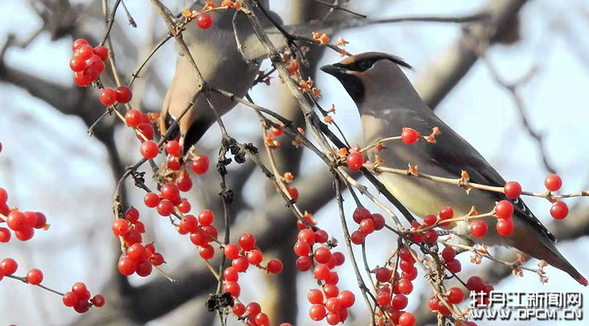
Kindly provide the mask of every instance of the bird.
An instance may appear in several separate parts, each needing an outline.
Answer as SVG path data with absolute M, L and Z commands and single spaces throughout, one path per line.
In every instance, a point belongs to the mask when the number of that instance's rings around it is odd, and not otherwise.
M 242 12 L 230 10 L 210 11 L 214 25 L 208 29 L 201 29 L 194 23 L 187 24 L 183 37 L 206 83 L 212 87 L 225 90 L 240 98 L 245 96 L 256 78 L 260 63 L 266 56 L 266 51 L 255 35 L 247 16 Z M 162 136 L 174 122 L 180 117 L 201 85 L 194 73 L 192 65 L 187 55 L 177 51 L 175 72 L 165 97 L 160 116 L 160 128 Z M 216 116 L 209 106 L 207 98 L 201 95 L 179 121 L 175 130 L 171 131 L 171 138 L 178 138 L 180 144 L 185 152 L 200 139 L 216 120 Z M 239 102 L 210 91 L 207 95 L 220 116 L 230 111 Z M 286 39 L 257 8 L 253 9 L 262 22 L 263 27 L 267 28 L 271 41 L 277 46 L 286 46 Z M 190 6 L 190 10 L 201 10 L 205 5 L 204 1 L 198 0 Z M 275 22 L 282 23 L 280 17 L 272 12 L 268 12 Z M 268 0 L 259 0 L 261 6 L 268 7 Z M 214 0 L 215 5 L 220 5 L 222 0 Z M 241 52 L 238 48 L 236 37 L 241 45 Z M 233 27 L 234 14 L 236 28 Z
M 378 52 L 365 52 L 344 59 L 338 63 L 322 66 L 322 71 L 338 79 L 357 106 L 362 122 L 362 131 L 365 144 L 372 144 L 380 139 L 400 135 L 403 127 L 411 128 L 428 135 L 436 126 L 441 133 L 435 137 L 436 144 L 421 140 L 409 146 L 401 142 L 387 142 L 385 149 L 378 154 L 384 161 L 381 165 L 406 170 L 409 164 L 418 167 L 420 172 L 447 178 L 461 178 L 462 171 L 468 172 L 471 182 L 486 185 L 504 187 L 506 181 L 476 149 L 435 114 L 421 98 L 402 69 L 412 67 L 402 59 L 390 54 Z M 381 173 L 378 178 L 392 194 L 412 213 L 422 218 L 428 214 L 435 213 L 448 206 L 454 210 L 456 216 L 466 216 L 474 205 L 479 212 L 491 212 L 498 201 L 509 200 L 514 206 L 514 232 L 505 237 L 496 233 L 497 218 L 486 218 L 489 229 L 485 236 L 477 238 L 470 234 L 468 222 L 463 221 L 450 225 L 451 231 L 463 241 L 488 245 L 497 245 L 514 248 L 566 272 L 580 284 L 587 286 L 588 282 L 567 260 L 556 247 L 556 238 L 534 215 L 521 198 L 513 200 L 501 193 L 475 189 L 466 192 L 463 188 L 426 179 L 389 173 Z M 367 153 L 374 163 L 376 148 Z

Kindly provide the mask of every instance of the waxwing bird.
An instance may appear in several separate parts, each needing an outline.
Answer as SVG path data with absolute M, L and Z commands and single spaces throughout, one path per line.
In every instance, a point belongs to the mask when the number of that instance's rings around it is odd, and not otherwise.
M 226 90 L 239 97 L 244 97 L 256 78 L 260 61 L 265 57 L 266 51 L 254 34 L 247 16 L 243 13 L 232 10 L 212 11 L 213 26 L 208 29 L 201 29 L 194 23 L 188 24 L 183 34 L 186 42 L 195 61 L 205 80 L 210 86 Z M 177 56 L 175 73 L 165 98 L 161 114 L 160 127 L 163 135 L 171 125 L 185 111 L 194 95 L 200 87 L 188 57 L 179 53 Z M 180 143 L 186 151 L 201 138 L 208 129 L 216 120 L 215 115 L 204 96 L 199 96 L 194 104 L 178 123 L 178 128 Z M 211 91 L 209 97 L 218 114 L 223 115 L 232 109 L 238 103 Z M 268 34 L 275 45 L 287 44 L 281 34 L 276 32 Z M 258 16 L 262 21 L 264 27 L 270 28 L 273 24 L 257 11 Z M 205 6 L 204 1 L 200 0 L 192 5 L 191 9 L 200 10 Z M 242 46 L 242 52 L 238 51 L 236 36 Z M 259 1 L 266 9 L 268 5 L 268 1 Z M 272 13 L 274 19 L 281 23 L 279 16 Z M 214 0 L 215 5 L 220 5 L 221 0 Z M 233 24 L 235 14 L 235 30 Z
M 378 154 L 384 161 L 383 166 L 401 169 L 407 169 L 409 163 L 418 166 L 421 172 L 446 178 L 460 178 L 462 170 L 468 172 L 471 182 L 502 187 L 507 183 L 501 176 L 482 156 L 478 151 L 440 119 L 422 100 L 400 67 L 411 68 L 401 58 L 384 53 L 368 52 L 347 58 L 336 64 L 324 66 L 320 69 L 338 79 L 355 102 L 361 116 L 364 140 L 367 146 L 380 139 L 400 135 L 403 127 L 409 127 L 428 135 L 437 126 L 441 132 L 436 138 L 437 144 L 420 141 L 409 146 L 401 142 L 387 142 L 385 150 Z M 420 217 L 437 212 L 446 205 L 452 207 L 458 216 L 467 215 L 473 205 L 481 212 L 490 212 L 499 200 L 510 200 L 514 207 L 513 221 L 515 226 L 513 233 L 505 237 L 499 235 L 496 230 L 497 218 L 484 219 L 490 227 L 487 234 L 479 239 L 471 236 L 467 222 L 458 222 L 453 225 L 453 233 L 468 241 L 490 245 L 501 245 L 515 248 L 566 272 L 582 285 L 587 286 L 588 282 L 563 256 L 555 246 L 556 239 L 526 206 L 522 199 L 511 200 L 501 193 L 473 189 L 468 193 L 460 187 L 415 177 L 386 173 L 382 173 L 379 178 L 389 191 L 407 208 Z M 369 154 L 374 161 L 375 151 Z

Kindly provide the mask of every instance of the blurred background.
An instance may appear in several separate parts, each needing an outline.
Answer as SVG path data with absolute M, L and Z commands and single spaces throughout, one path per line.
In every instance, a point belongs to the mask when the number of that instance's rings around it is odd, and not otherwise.
M 120 251 L 111 231 L 113 187 L 126 166 L 139 160 L 139 145 L 131 131 L 110 117 L 98 125 L 92 138 L 87 135 L 88 128 L 104 111 L 95 90 L 75 87 L 69 66 L 72 40 L 83 36 L 95 45 L 103 38 L 105 27 L 101 1 L 47 0 L 1 0 L 0 5 L 0 139 L 4 147 L 0 156 L 0 185 L 9 191 L 9 205 L 45 213 L 51 226 L 48 232 L 38 232 L 30 242 L 14 241 L 0 246 L 0 258 L 13 257 L 19 264 L 18 276 L 35 267 L 44 270 L 44 285 L 66 292 L 75 281 L 85 282 L 92 293 L 104 293 L 108 305 L 81 315 L 64 306 L 58 296 L 7 278 L 0 282 L 0 325 L 217 325 L 216 315 L 205 311 L 204 302 L 217 285 L 192 243 L 142 204 L 143 193 L 128 183 L 125 202 L 138 208 L 147 229 L 143 242 L 154 242 L 167 261 L 164 271 L 181 282 L 173 284 L 156 272 L 146 278 L 121 276 L 115 267 Z M 589 107 L 589 0 L 552 1 L 548 0 L 434 0 L 351 0 L 346 7 L 368 15 L 368 20 L 404 17 L 463 17 L 487 11 L 491 19 L 467 23 L 400 22 L 343 29 L 331 36 L 333 43 L 340 36 L 350 42 L 345 48 L 350 52 L 381 51 L 400 55 L 416 69 L 405 73 L 437 114 L 476 147 L 507 180 L 518 180 L 525 190 L 544 191 L 543 178 L 554 170 L 564 179 L 563 193 L 589 188 Z M 266 178 L 250 162 L 229 168 L 229 185 L 237 194 L 233 207 L 233 236 L 245 231 L 255 233 L 266 257 L 282 258 L 286 269 L 278 276 L 268 276 L 256 269 L 240 278 L 243 302 L 258 301 L 275 324 L 314 325 L 308 316 L 307 291 L 316 285 L 310 273 L 296 273 L 292 249 L 297 233 L 295 219 Z M 340 240 L 339 250 L 345 253 L 329 172 L 311 152 L 293 147 L 284 136 L 279 157 L 280 170 L 294 172 L 301 197 L 298 204 L 318 218 L 318 225 Z M 119 9 L 111 36 L 117 63 L 125 81 L 168 31 L 149 1 L 125 1 L 138 28 L 130 27 L 124 12 Z M 580 272 L 589 275 L 589 209 L 587 199 L 567 201 L 572 211 L 564 221 L 555 222 L 549 215 L 550 202 L 532 198 L 526 203 L 560 240 L 559 249 Z M 497 264 L 472 265 L 466 253 L 461 258 L 464 278 L 475 273 L 494 285 L 497 291 L 582 291 L 586 307 L 589 292 L 564 273 L 548 266 L 549 283 L 541 285 L 536 275 L 512 276 L 509 270 Z M 336 104 L 335 119 L 353 145 L 361 142 L 359 116 L 353 103 L 336 80 L 315 70 L 319 66 L 341 60 L 336 52 L 314 47 L 309 51 L 310 68 L 306 70 L 322 91 L 321 105 Z M 133 107 L 158 112 L 174 71 L 175 50 L 171 40 L 156 54 L 134 86 Z M 257 103 L 277 111 L 304 127 L 302 116 L 288 91 L 273 74 L 271 86 L 257 85 L 250 94 Z M 310 0 L 287 1 L 271 0 L 271 7 L 288 24 L 299 24 L 324 17 L 328 9 Z M 223 118 L 233 138 L 262 146 L 258 119 L 252 110 L 239 106 Z M 195 178 L 195 186 L 190 194 L 194 213 L 208 207 L 220 216 L 219 176 L 213 172 Z M 346 325 L 368 325 L 369 319 L 349 262 L 339 269 L 340 287 L 352 290 L 358 297 Z M 380 233 L 367 238 L 368 260 L 372 266 L 381 265 L 397 243 L 390 233 Z M 417 314 L 419 325 L 436 323 L 435 315 L 424 308 L 431 293 L 419 276 L 407 309 Z M 221 133 L 215 125 L 200 142 L 197 152 L 208 154 L 215 163 Z M 478 325 L 519 325 L 531 323 L 522 321 L 479 321 Z M 514 260 L 514 252 L 494 247 L 491 252 L 507 260 Z M 187 7 L 185 1 L 164 1 L 176 13 Z M 472 41 L 490 44 L 481 57 L 473 50 Z M 545 321 L 545 325 L 585 325 L 586 321 Z M 352 19 L 350 15 L 337 10 L 333 19 Z M 355 206 L 351 199 L 344 204 L 349 214 Z M 240 324 L 229 317 L 229 325 Z M 379 210 L 362 200 L 372 211 Z

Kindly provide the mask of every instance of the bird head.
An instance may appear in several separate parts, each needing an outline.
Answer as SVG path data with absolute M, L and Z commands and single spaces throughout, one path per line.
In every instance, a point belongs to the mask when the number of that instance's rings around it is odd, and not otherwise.
M 383 87 L 389 88 L 399 82 L 404 82 L 406 78 L 400 67 L 412 69 L 412 67 L 402 59 L 396 56 L 379 52 L 367 52 L 349 57 L 337 63 L 323 66 L 320 69 L 325 72 L 332 75 L 338 79 L 352 98 L 357 103 L 362 103 L 367 95 L 377 95 Z

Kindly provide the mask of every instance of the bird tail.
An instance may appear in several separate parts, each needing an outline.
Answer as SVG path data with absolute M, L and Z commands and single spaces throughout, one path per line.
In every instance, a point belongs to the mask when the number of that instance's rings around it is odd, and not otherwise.
M 587 280 L 556 248 L 553 243 L 549 243 L 551 244 L 547 246 L 550 252 L 549 256 L 543 259 L 549 264 L 564 271 L 570 275 L 574 279 L 579 283 L 584 286 L 588 286 L 589 282 Z

